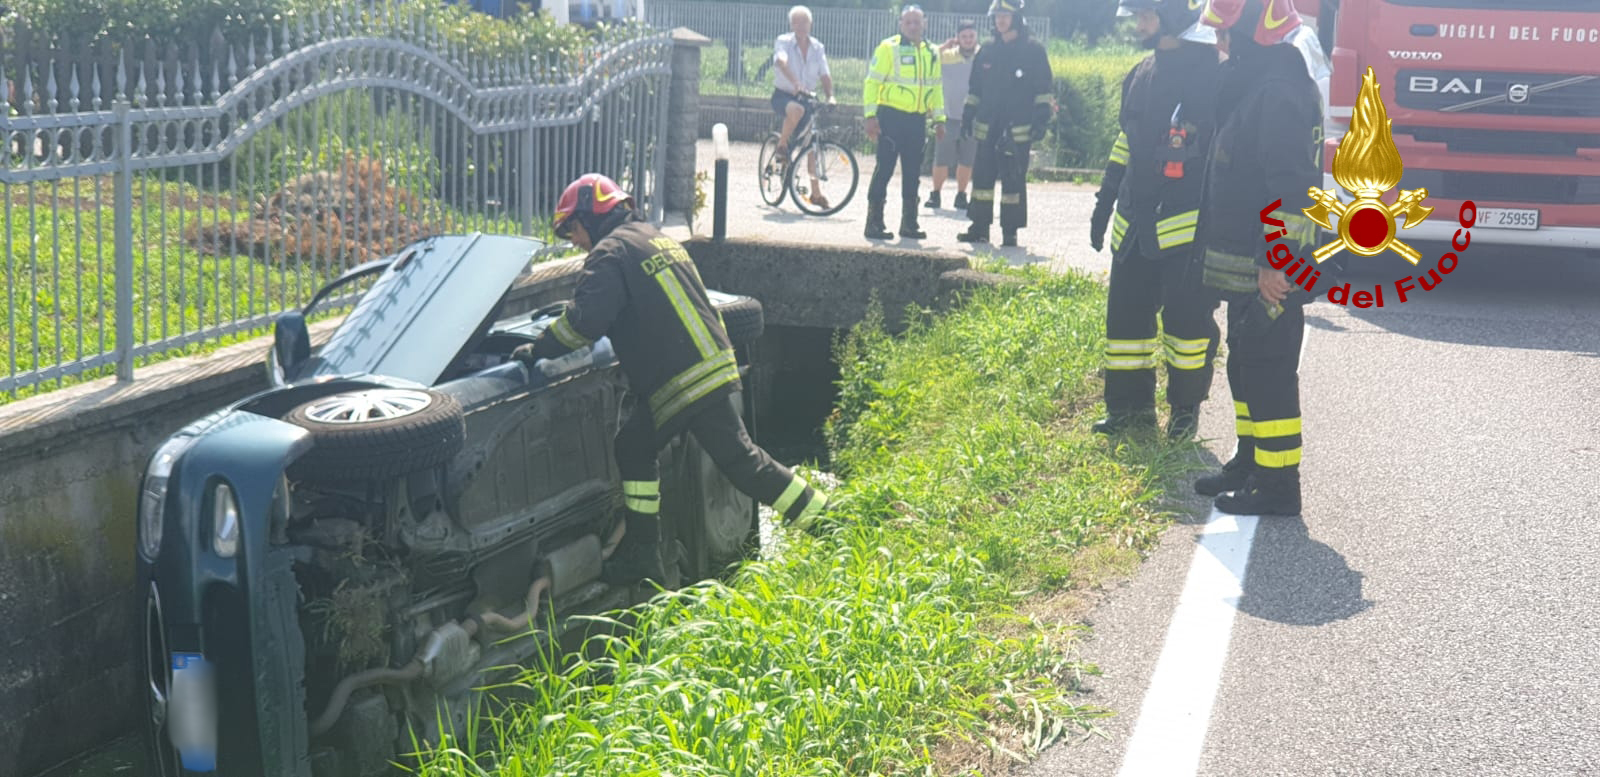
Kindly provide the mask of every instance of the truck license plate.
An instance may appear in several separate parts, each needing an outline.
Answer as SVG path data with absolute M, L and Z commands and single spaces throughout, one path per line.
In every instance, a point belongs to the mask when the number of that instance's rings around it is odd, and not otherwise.
M 1479 208 L 1476 226 L 1497 229 L 1535 230 L 1539 229 L 1540 211 L 1536 209 Z

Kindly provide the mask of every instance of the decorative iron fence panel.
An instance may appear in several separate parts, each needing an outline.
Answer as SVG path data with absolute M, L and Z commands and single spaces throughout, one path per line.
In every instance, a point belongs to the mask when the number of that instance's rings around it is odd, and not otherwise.
M 649 214 L 660 218 L 672 43 L 664 33 L 614 33 L 570 59 L 474 56 L 419 19 L 390 14 L 356 16 L 332 11 L 236 45 L 212 42 L 181 52 L 16 48 L 0 58 L 0 270 L 6 279 L 6 303 L 0 327 L 0 400 L 111 370 L 128 381 L 136 362 L 257 331 L 277 313 L 303 304 L 322 283 L 357 262 L 383 256 L 426 234 L 471 230 L 539 235 L 565 182 L 587 171 L 615 176 Z

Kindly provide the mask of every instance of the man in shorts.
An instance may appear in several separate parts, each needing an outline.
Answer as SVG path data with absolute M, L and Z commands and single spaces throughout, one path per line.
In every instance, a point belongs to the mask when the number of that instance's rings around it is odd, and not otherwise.
M 803 94 L 815 94 L 819 85 L 829 103 L 833 102 L 833 86 L 823 44 L 810 35 L 813 20 L 811 11 L 804 4 L 790 8 L 789 17 L 791 32 L 778 36 L 775 42 L 773 63 L 775 88 L 770 101 L 774 112 L 783 119 L 776 159 L 788 160 L 790 139 L 810 122 L 812 109 L 799 98 Z M 828 207 L 817 177 L 815 159 L 807 159 L 811 178 L 810 201 L 820 207 Z
M 941 68 L 946 107 L 949 121 L 959 125 L 972 71 L 973 63 L 979 48 L 977 23 L 971 20 L 963 20 L 959 25 L 957 35 L 944 43 L 940 48 Z M 936 142 L 932 178 L 932 189 L 925 205 L 931 209 L 941 208 L 942 187 L 950 172 L 954 171 L 957 187 L 953 208 L 964 211 L 968 205 L 968 189 L 977 146 L 975 138 L 963 137 L 958 133 L 946 133 L 944 138 Z

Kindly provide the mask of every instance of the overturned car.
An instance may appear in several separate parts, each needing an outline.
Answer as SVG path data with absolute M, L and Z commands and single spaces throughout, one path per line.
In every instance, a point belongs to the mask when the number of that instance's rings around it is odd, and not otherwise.
M 509 355 L 556 320 L 559 304 L 515 315 L 518 281 L 544 246 L 529 239 L 475 234 L 432 238 L 351 270 L 321 290 L 303 312 L 283 314 L 276 323 L 271 388 L 198 420 L 168 439 L 153 455 L 141 484 L 137 551 L 147 689 L 146 737 L 160 777 L 196 772 L 293 777 L 386 774 L 393 760 L 464 725 L 493 669 L 524 663 L 560 635 L 563 618 L 628 606 L 655 591 L 652 585 L 609 585 L 600 574 L 619 533 L 622 499 L 611 441 L 630 406 L 627 386 L 606 340 L 532 370 Z M 689 435 L 680 435 L 662 452 L 662 516 L 680 560 L 667 585 L 708 577 L 752 552 L 758 539 L 756 505 L 724 479 Z M 313 353 L 303 313 L 365 279 L 371 284 L 327 341 Z M 744 365 L 762 326 L 760 305 L 752 299 L 712 293 Z

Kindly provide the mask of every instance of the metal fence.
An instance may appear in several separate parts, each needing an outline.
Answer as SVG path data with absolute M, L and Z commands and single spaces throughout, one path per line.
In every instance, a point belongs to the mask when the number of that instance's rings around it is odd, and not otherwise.
M 789 31 L 788 5 L 711 2 L 704 0 L 650 0 L 644 7 L 647 22 L 658 29 L 688 28 L 713 40 L 713 48 L 702 57 L 702 93 L 763 97 L 772 91 L 771 54 L 776 37 Z M 897 13 L 886 9 L 855 9 L 814 7 L 813 36 L 824 44 L 840 101 L 861 102 L 860 85 L 864 78 L 866 61 L 881 40 L 898 32 Z M 988 26 L 984 13 L 967 14 L 932 12 L 926 14 L 926 39 L 938 44 L 955 35 L 960 21 L 970 19 L 978 22 L 982 31 Z M 1026 17 L 1033 35 L 1047 40 L 1050 29 L 1049 17 Z
M 671 41 L 657 33 L 617 33 L 559 61 L 532 51 L 511 55 L 476 54 L 424 20 L 382 10 L 360 15 L 333 11 L 274 28 L 239 44 L 194 45 L 187 51 L 122 51 L 12 46 L 0 53 L 0 268 L 6 279 L 6 304 L 0 323 L 0 400 L 112 371 L 130 381 L 135 364 L 207 343 L 243 338 L 267 325 L 275 313 L 303 304 L 322 283 L 353 263 L 382 256 L 426 234 L 470 230 L 540 234 L 564 183 L 591 169 L 611 174 L 659 218 L 664 171 Z

